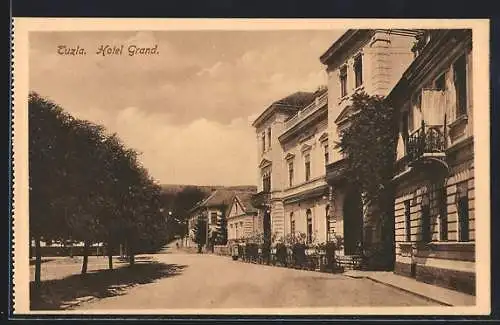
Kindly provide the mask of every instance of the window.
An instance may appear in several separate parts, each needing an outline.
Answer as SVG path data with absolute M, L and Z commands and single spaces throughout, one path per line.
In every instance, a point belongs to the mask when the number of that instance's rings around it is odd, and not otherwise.
M 271 147 L 271 128 L 268 128 L 267 133 L 268 139 L 267 143 L 268 145 L 268 149 L 272 148 Z
M 306 213 L 307 219 L 307 243 L 310 244 L 312 243 L 312 228 L 313 230 L 312 223 L 312 213 L 310 209 L 307 209 Z
M 428 197 L 424 197 L 423 199 L 422 197 L 421 210 L 421 238 L 423 242 L 430 242 L 431 240 L 430 223 L 430 208 L 429 201 Z
M 443 73 L 435 80 L 434 84 L 434 88 L 435 90 L 444 91 L 446 90 L 446 77 L 445 73 Z
M 405 202 L 404 200 L 404 207 L 405 227 L 405 240 L 406 242 L 410 242 L 411 240 L 411 215 L 410 204 L 410 200 L 406 200 Z
M 305 181 L 309 181 L 310 179 L 311 173 L 310 156 L 309 154 L 305 156 Z
M 329 163 L 329 149 L 328 145 L 325 145 L 324 148 L 324 155 L 325 165 Z
M 290 214 L 290 232 L 294 237 L 295 233 L 295 224 L 294 215 L 292 211 Z
M 467 182 L 463 182 L 457 185 L 457 205 L 459 228 L 459 241 L 469 241 L 469 206 L 468 189 Z
M 441 187 L 439 190 L 438 198 L 440 221 L 440 230 L 439 232 L 441 241 L 447 241 L 448 239 L 448 228 L 447 207 L 447 198 L 446 187 Z
M 360 87 L 363 83 L 363 79 L 362 72 L 363 69 L 362 64 L 362 55 L 358 55 L 354 60 L 354 64 L 355 80 L 355 88 L 356 88 Z
M 290 162 L 288 166 L 289 176 L 289 186 L 291 187 L 293 186 L 293 182 L 294 170 L 293 162 Z
M 216 224 L 217 222 L 217 212 L 211 212 L 210 219 L 210 224 Z
M 340 70 L 340 83 L 341 93 L 341 97 L 345 97 L 347 94 L 347 66 L 343 66 Z
M 266 143 L 265 132 L 263 132 L 262 135 L 262 152 L 265 152 L 266 150 Z
M 466 71 L 466 59 L 464 54 L 453 64 L 453 68 L 454 82 L 456 97 L 456 109 L 457 117 L 467 114 L 467 95 L 466 76 L 467 78 Z
M 267 174 L 263 176 L 263 191 L 266 192 L 270 192 L 271 184 L 271 178 L 270 174 Z
M 404 145 L 405 151 L 406 155 L 407 154 L 406 149 L 407 151 L 407 145 L 409 134 L 409 115 L 408 111 L 403 111 L 405 112 L 402 112 L 402 121 L 401 133 Z

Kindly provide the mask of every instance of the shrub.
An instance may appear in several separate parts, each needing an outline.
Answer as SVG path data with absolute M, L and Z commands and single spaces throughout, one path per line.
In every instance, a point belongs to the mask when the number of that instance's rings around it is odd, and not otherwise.
M 277 262 L 284 266 L 287 266 L 287 247 L 286 245 L 282 243 L 278 243 L 276 246 L 276 258 Z

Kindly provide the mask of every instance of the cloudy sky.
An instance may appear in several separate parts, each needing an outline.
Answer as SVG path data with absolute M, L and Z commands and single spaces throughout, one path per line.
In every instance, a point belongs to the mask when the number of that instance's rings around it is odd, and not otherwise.
M 284 31 L 175 31 L 153 32 L 39 32 L 30 34 L 30 89 L 56 102 L 73 115 L 104 125 L 111 132 L 117 132 L 126 145 L 141 151 L 141 160 L 153 176 L 163 184 L 241 185 L 256 184 L 257 149 L 256 136 L 250 122 L 272 102 L 299 90 L 315 90 L 318 86 L 326 83 L 326 73 L 318 57 L 343 33 L 339 30 L 321 31 Z M 158 45 L 159 54 L 148 56 L 129 56 L 126 52 L 128 45 L 151 46 Z M 120 56 L 104 56 L 95 54 L 101 45 L 123 45 L 124 53 Z M 56 48 L 60 45 L 84 48 L 87 54 L 81 56 L 59 55 Z

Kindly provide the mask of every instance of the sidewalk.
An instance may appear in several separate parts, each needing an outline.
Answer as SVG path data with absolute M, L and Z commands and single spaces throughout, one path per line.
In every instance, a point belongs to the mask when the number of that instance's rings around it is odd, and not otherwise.
M 367 278 L 373 281 L 380 283 L 408 292 L 447 306 L 471 306 L 475 305 L 475 296 L 470 295 L 456 291 L 425 283 L 405 276 L 397 275 L 392 272 L 368 271 L 355 271 L 346 271 L 343 275 L 353 278 Z

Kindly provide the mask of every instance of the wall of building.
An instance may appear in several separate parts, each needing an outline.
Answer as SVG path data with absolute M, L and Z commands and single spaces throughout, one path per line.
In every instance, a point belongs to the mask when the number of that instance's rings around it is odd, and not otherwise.
M 321 197 L 304 201 L 297 203 L 286 204 L 284 207 L 285 219 L 285 226 L 286 234 L 291 234 L 291 221 L 295 219 L 295 234 L 302 233 L 307 234 L 307 217 L 306 213 L 309 208 L 311 210 L 313 235 L 314 242 L 321 243 L 326 242 L 326 233 L 327 229 L 326 222 L 326 209 L 329 201 L 325 198 Z M 290 216 L 292 212 L 294 216 Z
M 370 95 L 378 95 L 385 96 L 393 88 L 413 59 L 413 54 L 411 48 L 415 39 L 413 37 L 403 36 L 378 32 L 370 39 L 361 40 L 344 54 L 340 56 L 327 67 L 328 74 L 329 110 L 328 114 L 329 136 L 329 145 L 331 160 L 333 162 L 342 158 L 342 155 L 335 149 L 335 145 L 339 140 L 339 136 L 337 126 L 335 122 L 339 115 L 350 103 L 349 97 L 357 91 L 364 91 Z M 355 88 L 354 58 L 358 55 L 362 55 L 363 65 L 362 73 L 363 77 L 363 83 L 361 87 Z M 341 98 L 340 75 L 340 66 L 347 65 L 347 96 Z
M 409 121 L 415 130 L 422 119 L 429 123 L 436 111 L 448 117 L 446 160 L 449 169 L 442 185 L 445 189 L 445 200 L 447 236 L 443 237 L 441 216 L 437 192 L 442 184 L 436 184 L 435 177 L 429 174 L 416 172 L 406 180 L 399 182 L 395 200 L 396 258 L 395 273 L 413 276 L 420 280 L 472 294 L 475 294 L 475 223 L 474 206 L 475 200 L 474 177 L 474 148 L 472 124 L 473 105 L 472 100 L 471 47 L 466 44 L 457 44 L 456 48 L 447 54 L 446 60 L 435 58 L 434 67 L 422 81 L 414 94 L 418 94 L 424 88 L 433 86 L 434 80 L 442 74 L 445 74 L 446 88 L 444 96 L 446 100 L 441 104 L 443 109 L 432 112 L 419 112 L 419 107 L 412 102 L 405 104 L 404 108 L 413 110 L 410 115 L 417 121 Z M 465 119 L 457 113 L 452 65 L 463 52 L 467 54 L 467 114 Z M 461 238 L 458 211 L 458 196 L 466 195 L 468 202 L 468 237 L 466 241 Z M 422 243 L 422 199 L 426 194 L 429 198 L 430 208 L 431 243 Z M 405 220 L 405 201 L 410 203 L 410 223 Z M 398 157 L 404 157 L 404 146 L 401 140 L 398 146 Z M 406 237 L 410 232 L 410 238 Z
M 283 188 L 286 192 L 290 188 L 289 179 L 289 163 L 293 163 L 293 168 L 294 174 L 292 187 L 296 187 L 307 182 L 305 176 L 306 176 L 305 159 L 306 155 L 309 155 L 310 159 L 310 180 L 316 179 L 325 176 L 325 148 L 328 144 L 327 138 L 325 141 L 319 141 L 323 134 L 328 132 L 327 119 L 326 119 L 301 131 L 300 134 L 307 132 L 314 132 L 310 138 L 308 139 L 301 140 L 297 137 L 286 143 L 282 143 L 284 154 L 281 158 L 285 164 L 285 168 Z M 285 156 L 289 154 L 294 155 L 293 159 L 285 160 Z M 309 150 L 303 151 L 303 148 L 311 146 Z M 288 195 L 285 191 L 284 196 Z
M 395 209 L 396 273 L 412 276 L 424 281 L 473 294 L 475 290 L 475 224 L 474 205 L 475 201 L 474 178 L 474 171 L 472 143 L 459 151 L 455 160 L 450 166 L 450 174 L 445 181 L 446 193 L 447 240 L 443 240 L 440 232 L 442 219 L 441 221 L 436 191 L 436 186 L 431 181 L 423 179 L 413 179 L 401 184 L 396 194 Z M 460 184 L 466 184 L 469 210 L 469 240 L 465 242 L 459 240 L 460 231 L 457 207 L 457 190 Z M 430 199 L 430 207 L 431 243 L 427 245 L 421 245 L 422 225 L 422 197 L 427 192 Z M 405 215 L 405 201 L 410 201 L 410 227 L 406 228 Z M 407 241 L 406 234 L 410 231 L 410 241 Z M 411 265 L 413 262 L 415 268 L 412 275 Z
M 286 115 L 282 113 L 276 113 L 256 129 L 256 134 L 257 138 L 259 163 L 264 159 L 271 161 L 272 165 L 268 168 L 265 168 L 265 172 L 271 172 L 271 191 L 280 191 L 284 185 L 282 177 L 284 167 L 283 156 L 283 150 L 278 140 L 278 136 L 283 132 L 283 126 Z M 259 192 L 263 190 L 263 185 L 262 176 L 263 170 L 258 169 L 257 177 L 258 191 Z M 265 132 L 266 140 L 266 150 L 262 152 L 262 136 Z M 271 139 L 270 146 L 267 136 L 268 129 L 271 129 Z
M 228 241 L 236 240 L 245 238 L 251 236 L 256 231 L 258 231 L 257 226 L 257 215 L 252 215 L 242 214 L 242 215 L 230 217 L 227 221 L 228 237 Z

